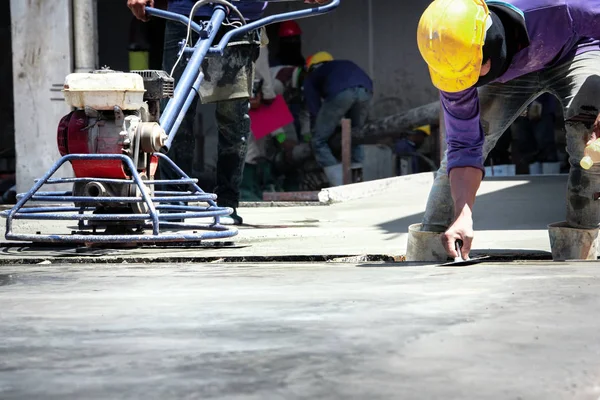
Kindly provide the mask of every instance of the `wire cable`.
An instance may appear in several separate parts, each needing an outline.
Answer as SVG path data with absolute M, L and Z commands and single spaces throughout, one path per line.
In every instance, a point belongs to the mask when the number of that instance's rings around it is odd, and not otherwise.
M 233 4 L 226 0 L 198 0 L 194 5 L 191 10 L 189 17 L 186 36 L 183 47 L 179 56 L 171 70 L 170 75 L 173 76 L 175 70 L 182 58 L 184 53 L 183 49 L 187 47 L 188 42 L 190 41 L 191 25 L 192 20 L 195 13 L 197 9 L 201 6 L 207 5 L 210 3 L 215 3 L 227 6 L 237 14 L 240 19 L 242 25 L 245 25 L 247 23 L 244 17 L 240 11 Z M 229 23 L 226 25 L 234 25 L 234 23 Z

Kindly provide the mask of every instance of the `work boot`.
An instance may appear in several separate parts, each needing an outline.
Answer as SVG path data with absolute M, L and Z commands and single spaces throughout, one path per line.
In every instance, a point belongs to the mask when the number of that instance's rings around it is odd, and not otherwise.
M 363 181 L 363 167 L 362 163 L 352 163 L 351 166 L 352 183 L 358 183 Z
M 227 216 L 224 216 L 220 217 L 220 221 L 221 225 L 242 225 L 243 223 L 243 219 L 237 213 L 237 209 L 234 208 L 234 209 L 233 213 Z
M 414 224 L 409 226 L 406 257 L 406 261 L 433 262 L 445 262 L 448 260 L 448 256 L 442 242 L 442 234 L 447 230 L 443 227 L 430 227 L 431 231 L 426 231 L 422 230 L 422 224 Z
M 570 227 L 566 221 L 562 221 L 548 225 L 548 229 L 552 256 L 554 261 L 576 260 L 596 260 L 598 255 L 597 253 L 598 247 L 598 236 L 599 228 L 589 229 L 579 229 Z
M 343 170 L 341 162 L 340 164 L 337 164 L 323 168 L 329 182 L 330 187 L 339 186 L 343 185 Z

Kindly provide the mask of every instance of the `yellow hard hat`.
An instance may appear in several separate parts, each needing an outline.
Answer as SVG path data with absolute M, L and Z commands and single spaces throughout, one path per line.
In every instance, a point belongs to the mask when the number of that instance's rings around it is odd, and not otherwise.
M 414 130 L 418 130 L 423 132 L 428 136 L 432 135 L 431 134 L 431 126 L 429 125 L 426 125 L 418 127 Z
M 451 92 L 459 92 L 472 86 L 478 81 L 483 59 L 483 48 L 487 26 L 490 16 L 489 10 L 484 0 L 434 0 L 422 15 L 418 25 L 417 36 L 419 51 L 428 65 L 433 85 L 442 91 Z
M 307 69 L 310 69 L 313 65 L 333 60 L 333 56 L 329 53 L 325 51 L 320 51 L 311 56 L 307 59 L 306 64 Z

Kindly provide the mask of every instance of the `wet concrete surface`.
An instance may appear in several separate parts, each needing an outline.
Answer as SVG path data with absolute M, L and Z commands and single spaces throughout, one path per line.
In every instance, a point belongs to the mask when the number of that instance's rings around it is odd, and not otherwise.
M 487 264 L 463 268 L 407 267 L 402 264 L 235 264 L 62 265 L 0 266 L 0 399 L 480 399 L 598 399 L 600 395 L 600 263 L 533 263 Z

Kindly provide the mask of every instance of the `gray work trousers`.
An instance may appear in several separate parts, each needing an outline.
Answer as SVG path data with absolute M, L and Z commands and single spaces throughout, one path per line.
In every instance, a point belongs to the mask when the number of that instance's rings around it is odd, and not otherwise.
M 571 228 L 590 229 L 596 228 L 600 222 L 600 204 L 593 200 L 594 194 L 600 191 L 600 165 L 595 165 L 587 171 L 582 169 L 579 163 L 584 154 L 585 145 L 592 128 L 581 122 L 568 122 L 570 118 L 579 114 L 583 108 L 590 107 L 600 110 L 600 51 L 592 51 L 576 56 L 571 60 L 557 66 L 523 76 L 506 83 L 495 83 L 479 88 L 478 92 L 480 101 L 481 122 L 485 137 L 483 153 L 485 159 L 501 136 L 532 101 L 545 92 L 549 92 L 558 98 L 563 108 L 566 124 L 567 152 L 569 156 L 570 168 L 567 190 L 566 220 Z M 423 230 L 440 231 L 448 228 L 454 220 L 454 207 L 447 170 L 447 153 L 437 173 L 427 203 L 423 222 Z M 542 196 L 531 201 L 543 201 Z

